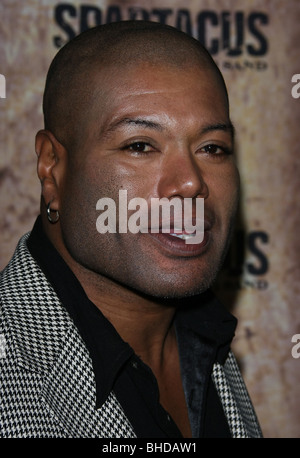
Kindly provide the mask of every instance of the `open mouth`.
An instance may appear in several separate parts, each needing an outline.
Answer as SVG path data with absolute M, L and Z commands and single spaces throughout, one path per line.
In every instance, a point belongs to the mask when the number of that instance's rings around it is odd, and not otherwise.
M 184 241 L 186 241 L 191 240 L 196 238 L 196 233 L 188 234 L 183 233 L 185 234 L 183 234 L 172 233 L 168 234 L 173 237 L 176 237 Z
M 153 233 L 149 232 L 149 234 L 159 245 L 161 249 L 172 255 L 181 257 L 182 256 L 192 257 L 193 256 L 198 256 L 205 252 L 210 242 L 211 238 L 211 232 L 208 230 L 206 230 L 201 238 L 201 241 L 197 240 L 196 232 L 190 234 L 182 232 L 180 233 L 176 233 L 172 231 L 163 233 L 161 232 L 157 233 Z

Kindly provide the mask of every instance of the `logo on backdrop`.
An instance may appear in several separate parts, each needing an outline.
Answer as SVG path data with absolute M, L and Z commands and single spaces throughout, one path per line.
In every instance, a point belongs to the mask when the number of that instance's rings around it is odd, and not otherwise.
M 215 286 L 216 290 L 220 289 L 224 291 L 232 292 L 244 289 L 260 290 L 261 291 L 267 290 L 269 286 L 267 275 L 269 271 L 269 256 L 268 252 L 269 234 L 263 230 L 257 231 L 255 230 L 247 232 L 243 229 L 237 229 L 234 234 L 230 248 L 226 258 L 221 272 Z
M 150 20 L 173 26 L 197 38 L 208 50 L 215 59 L 221 70 L 250 70 L 261 71 L 267 69 L 267 63 L 265 59 L 269 49 L 269 44 L 267 36 L 267 29 L 269 22 L 269 16 L 265 12 L 259 11 L 245 12 L 241 11 L 211 10 L 194 11 L 187 8 L 150 8 L 146 4 L 142 6 L 130 6 L 110 5 L 106 7 L 87 5 L 80 5 L 69 3 L 59 3 L 54 10 L 54 20 L 60 31 L 53 38 L 54 47 L 59 48 L 84 30 L 102 24 L 122 20 Z

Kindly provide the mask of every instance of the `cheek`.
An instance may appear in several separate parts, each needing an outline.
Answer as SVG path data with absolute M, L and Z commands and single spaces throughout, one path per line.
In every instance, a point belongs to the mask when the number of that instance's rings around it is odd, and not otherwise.
M 63 187 L 61 199 L 61 217 L 62 229 L 67 240 L 77 240 L 85 234 L 90 237 L 96 230 L 96 217 L 97 219 L 96 203 L 103 193 L 102 185 L 103 179 L 96 171 L 94 167 L 89 167 L 87 163 L 78 165 L 76 164 L 70 164 L 65 182 Z M 104 186 L 108 187 L 105 182 Z
M 83 165 L 82 170 L 71 171 L 65 185 L 62 200 L 62 208 L 63 220 L 70 231 L 76 231 L 81 234 L 84 230 L 91 238 L 94 233 L 97 237 L 96 226 L 96 222 L 99 215 L 99 210 L 97 210 L 97 203 L 100 199 L 109 198 L 115 202 L 118 216 L 119 200 L 119 190 L 127 190 L 128 200 L 134 197 L 143 197 L 141 189 L 141 185 L 138 178 L 126 173 L 119 167 L 115 167 L 112 162 L 106 163 L 101 160 L 101 165 L 95 161 L 92 163 Z

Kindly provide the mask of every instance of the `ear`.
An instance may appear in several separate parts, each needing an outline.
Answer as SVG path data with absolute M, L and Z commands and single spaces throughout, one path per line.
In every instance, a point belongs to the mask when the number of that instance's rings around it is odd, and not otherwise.
M 55 137 L 49 130 L 40 130 L 37 134 L 35 143 L 36 153 L 38 157 L 37 171 L 42 187 L 42 194 L 46 207 L 50 201 L 51 203 L 51 208 L 54 210 L 59 210 L 60 204 L 60 194 L 63 178 L 66 170 L 67 152 L 65 148 Z

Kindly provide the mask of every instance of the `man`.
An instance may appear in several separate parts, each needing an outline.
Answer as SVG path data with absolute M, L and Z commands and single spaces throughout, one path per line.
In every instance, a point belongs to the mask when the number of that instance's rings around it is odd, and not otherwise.
M 7 437 L 261 437 L 259 426 L 230 348 L 236 321 L 214 298 L 209 289 L 224 259 L 231 235 L 238 199 L 239 178 L 233 152 L 233 128 L 230 120 L 227 93 L 222 76 L 205 49 L 194 39 L 170 27 L 148 22 L 137 21 L 111 24 L 91 29 L 73 40 L 58 53 L 49 69 L 43 102 L 45 126 L 36 136 L 38 174 L 42 188 L 41 213 L 31 233 L 22 239 L 12 260 L 1 276 L 2 325 L 1 332 L 5 337 L 6 356 L 1 361 L 1 434 Z M 117 230 L 98 233 L 96 222 L 100 213 L 96 203 L 104 197 L 118 203 L 119 191 L 126 191 L 128 199 L 142 198 L 147 202 L 150 216 L 152 198 L 192 202 L 192 218 L 195 223 L 198 198 L 204 201 L 204 238 L 187 244 L 187 231 L 176 232 L 175 217 L 170 216 L 170 233 L 164 233 L 161 219 L 157 230 L 134 232 Z M 116 220 L 124 209 L 120 208 Z

